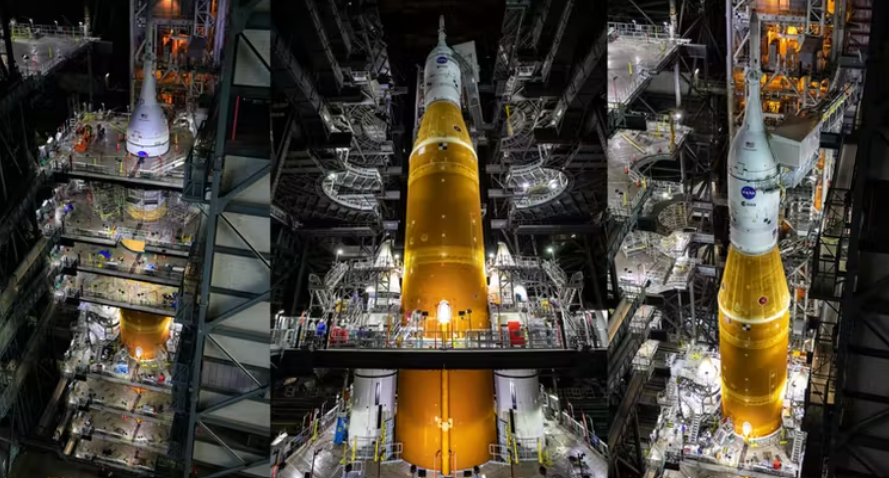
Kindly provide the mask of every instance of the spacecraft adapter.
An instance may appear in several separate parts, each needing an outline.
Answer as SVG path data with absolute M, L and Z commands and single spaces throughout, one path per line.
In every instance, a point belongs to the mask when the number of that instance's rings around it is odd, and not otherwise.
M 765 130 L 760 94 L 762 73 L 759 42 L 751 40 L 750 66 L 747 74 L 746 119 L 730 146 L 728 168 L 728 187 L 731 244 L 718 297 L 723 415 L 731 419 L 736 433 L 751 438 L 768 436 L 780 428 L 782 421 L 783 394 L 787 377 L 790 297 L 777 241 L 781 191 L 779 169 L 770 149 Z M 750 39 L 759 39 L 758 20 L 754 11 L 750 21 Z
M 439 43 L 428 56 L 424 72 L 424 97 L 425 111 L 410 158 L 402 303 L 406 315 L 418 310 L 430 313 L 423 325 L 427 336 L 449 337 L 467 330 L 489 330 L 480 190 L 477 157 L 462 116 L 460 68 L 453 50 L 446 45 L 443 19 L 440 19 Z M 395 434 L 404 445 L 402 458 L 418 467 L 438 470 L 445 474 L 489 461 L 488 445 L 496 439 L 493 371 L 403 370 L 398 373 L 398 411 Z M 439 320 L 437 309 L 444 299 L 452 312 L 449 320 Z M 471 309 L 471 314 L 458 314 Z

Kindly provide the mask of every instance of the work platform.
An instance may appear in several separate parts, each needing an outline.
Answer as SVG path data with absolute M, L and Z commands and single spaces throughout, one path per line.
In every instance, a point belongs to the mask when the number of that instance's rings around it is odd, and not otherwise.
M 81 304 L 74 337 L 61 365 L 63 377 L 60 383 L 67 409 L 55 425 L 54 439 L 63 441 L 65 454 L 76 459 L 99 463 L 104 466 L 141 474 L 155 473 L 160 458 L 169 454 L 172 424 L 174 419 L 172 369 L 181 327 L 176 324 L 171 324 L 171 334 L 164 345 L 159 345 L 150 359 L 135 359 L 120 341 L 118 313 L 112 308 L 91 304 Z
M 79 242 L 64 248 L 62 253 L 57 259 L 60 263 L 62 272 L 66 275 L 76 275 L 80 272 L 106 276 L 178 288 L 182 282 L 187 261 L 179 257 L 153 253 L 136 253 L 118 244 L 108 247 L 103 247 L 85 243 Z
M 380 476 L 390 478 L 412 478 L 417 475 L 410 472 L 410 465 L 401 461 L 351 460 L 349 446 L 333 445 L 336 424 L 320 430 L 317 439 L 300 447 L 285 460 L 286 464 L 276 474 L 276 478 L 305 478 L 308 471 L 314 466 L 313 478 L 342 478 L 345 464 L 344 454 L 348 457 L 353 471 L 363 471 L 365 476 Z M 573 429 L 553 417 L 548 417 L 544 422 L 547 456 L 547 476 L 607 478 L 607 460 L 585 442 L 586 437 L 582 429 Z M 534 453 L 522 454 L 522 459 L 511 467 L 508 463 L 497 462 L 497 457 L 492 457 L 492 461 L 480 466 L 481 476 L 489 478 L 508 478 L 512 476 L 537 476 L 540 465 L 535 449 Z M 449 476 L 462 476 L 461 472 Z M 435 474 L 427 470 L 427 476 Z M 584 456 L 579 460 L 575 459 L 579 455 Z
M 609 23 L 608 66 L 608 104 L 610 109 L 625 106 L 632 102 L 654 76 L 667 66 L 680 46 L 689 41 L 672 37 L 666 28 L 640 24 Z
M 288 349 L 272 353 L 272 362 L 276 367 L 277 373 L 283 376 L 303 376 L 312 374 L 315 368 L 393 368 L 394 363 L 401 369 L 525 369 L 572 369 L 577 376 L 587 378 L 604 377 L 607 372 L 607 349 L 570 350 L 514 349 L 320 349 Z
M 681 187 L 681 167 L 678 163 L 679 152 L 690 131 L 687 127 L 677 124 L 676 117 L 660 116 L 647 120 L 645 131 L 629 130 L 617 130 L 610 139 L 607 152 L 608 172 L 608 209 L 610 216 L 609 261 L 616 261 L 625 242 L 643 217 L 648 218 L 648 227 L 656 230 L 656 224 L 666 203 L 682 200 Z
M 183 187 L 184 165 L 194 142 L 194 138 L 186 121 L 182 119 L 172 122 L 170 132 L 170 150 L 159 158 L 141 158 L 128 154 L 126 150 L 126 132 L 129 121 L 129 115 L 106 112 L 81 112 L 65 124 L 57 138 L 51 152 L 47 151 L 43 163 L 44 167 L 54 173 L 56 179 L 63 182 L 72 179 L 107 182 L 135 189 L 165 190 L 181 192 Z M 98 132 L 104 129 L 104 135 Z
M 607 154 L 608 170 L 608 200 L 609 208 L 622 216 L 629 216 L 643 198 L 644 191 L 648 188 L 657 186 L 661 181 L 653 177 L 652 170 L 658 163 L 664 162 L 677 171 L 675 181 L 679 180 L 677 156 L 689 132 L 689 128 L 676 124 L 671 127 L 669 118 L 661 117 L 647 121 L 647 131 L 619 130 L 609 139 Z M 661 200 L 669 198 L 657 198 Z
M 65 294 L 66 299 L 78 300 L 108 306 L 170 316 L 175 314 L 178 292 L 178 286 L 159 285 L 141 281 L 137 282 L 112 276 L 86 273 L 81 273 L 74 277 L 67 277 L 60 286 L 59 292 Z
M 193 238 L 200 226 L 199 208 L 182 200 L 181 193 L 152 191 L 144 194 L 140 192 L 114 185 L 91 183 L 78 180 L 56 186 L 54 198 L 45 202 L 41 208 L 39 221 L 46 234 L 58 230 L 61 235 L 60 245 L 73 247 L 79 244 L 97 246 L 105 250 L 124 249 L 129 252 L 125 256 L 133 260 L 133 255 L 151 256 L 158 255 L 162 256 L 164 264 L 173 263 L 172 267 L 181 268 L 184 262 L 169 261 L 168 256 L 187 259 Z M 159 217 L 134 216 L 134 213 L 143 214 L 139 201 L 153 201 L 162 203 Z M 79 264 L 85 265 L 82 257 Z
M 12 45 L 16 63 L 23 76 L 46 76 L 67 60 L 72 58 L 91 43 L 98 40 L 82 27 L 72 27 L 13 23 L 12 30 Z M 3 58 L 3 63 L 8 65 L 4 49 Z

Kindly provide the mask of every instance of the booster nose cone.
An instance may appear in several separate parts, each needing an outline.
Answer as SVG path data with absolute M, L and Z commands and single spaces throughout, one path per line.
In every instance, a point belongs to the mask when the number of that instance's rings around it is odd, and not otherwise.
M 127 129 L 127 152 L 140 157 L 154 157 L 162 155 L 168 152 L 170 145 L 170 137 L 168 125 L 163 109 L 157 101 L 156 96 L 155 80 L 153 68 L 146 68 L 147 73 L 143 83 L 140 98 L 131 116 Z

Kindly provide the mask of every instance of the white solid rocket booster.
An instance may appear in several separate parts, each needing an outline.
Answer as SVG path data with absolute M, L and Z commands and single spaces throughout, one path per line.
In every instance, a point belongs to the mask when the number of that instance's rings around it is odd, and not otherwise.
M 499 435 L 501 445 L 506 443 L 507 435 L 502 427 L 508 427 L 510 433 L 521 447 L 536 450 L 539 440 L 543 440 L 545 436 L 544 420 L 538 374 L 538 370 L 518 370 L 498 370 L 494 373 L 496 392 L 496 400 L 498 421 L 501 428 Z
M 369 438 L 378 439 L 385 422 L 387 427 L 386 442 L 395 434 L 391 419 L 395 414 L 396 370 L 372 369 L 357 369 L 354 373 L 354 377 L 349 424 L 349 432 L 350 438 Z

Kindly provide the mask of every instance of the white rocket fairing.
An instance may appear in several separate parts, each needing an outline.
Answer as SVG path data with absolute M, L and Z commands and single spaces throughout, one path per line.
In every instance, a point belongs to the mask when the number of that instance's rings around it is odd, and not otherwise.
M 740 252 L 750 255 L 761 254 L 773 248 L 777 242 L 778 223 L 780 199 L 779 169 L 770 149 L 765 130 L 761 99 L 761 76 L 758 20 L 754 11 L 751 17 L 750 50 L 750 64 L 747 75 L 746 117 L 744 123 L 731 144 L 728 168 L 728 201 L 731 219 L 730 237 L 732 245 Z
M 764 126 L 761 99 L 760 39 L 758 19 L 754 11 L 750 20 L 750 64 L 747 76 L 746 119 L 732 143 L 728 164 L 728 188 L 731 242 L 718 297 L 723 416 L 732 420 L 735 432 L 746 437 L 764 437 L 775 433 L 782 425 L 783 390 L 786 384 L 790 298 L 780 253 L 777 247 L 781 189 L 778 165 L 770 149 Z
M 433 102 L 440 101 L 447 101 L 461 106 L 461 77 L 459 64 L 454 56 L 454 51 L 447 45 L 444 27 L 444 18 L 440 16 L 439 40 L 438 44 L 429 54 L 426 61 L 424 71 L 424 108 L 428 109 Z M 415 149 L 421 147 L 416 144 Z
M 145 59 L 143 64 L 144 78 L 139 100 L 132 113 L 127 129 L 127 142 L 126 146 L 128 153 L 141 157 L 157 157 L 168 152 L 170 145 L 170 136 L 168 123 L 163 110 L 156 98 L 155 59 L 154 58 L 154 27 L 150 11 L 146 27 Z

